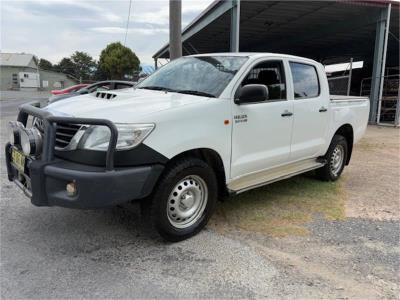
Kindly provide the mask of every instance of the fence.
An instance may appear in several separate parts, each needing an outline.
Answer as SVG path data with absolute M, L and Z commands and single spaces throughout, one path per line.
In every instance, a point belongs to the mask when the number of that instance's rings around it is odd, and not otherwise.
M 378 103 L 377 123 L 383 125 L 387 124 L 390 125 L 399 126 L 400 100 L 399 92 L 400 78 L 400 74 L 393 75 L 384 76 L 382 96 Z M 364 78 L 361 82 L 360 92 L 360 96 L 370 96 L 371 90 L 371 78 Z

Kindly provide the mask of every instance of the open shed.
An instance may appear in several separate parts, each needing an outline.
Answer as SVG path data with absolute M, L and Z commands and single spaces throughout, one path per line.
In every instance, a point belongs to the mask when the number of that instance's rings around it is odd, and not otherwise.
M 182 31 L 182 49 L 184 55 L 203 53 L 236 51 L 251 52 L 271 52 L 291 54 L 312 58 L 326 65 L 347 62 L 351 60 L 364 62 L 363 68 L 354 74 L 349 91 L 354 95 L 369 95 L 371 100 L 370 123 L 384 123 L 388 117 L 391 123 L 399 125 L 399 2 L 386 0 L 382 1 L 258 1 L 230 0 L 222 1 L 216 0 Z M 157 67 L 160 59 L 169 59 L 169 45 L 167 44 L 153 55 Z

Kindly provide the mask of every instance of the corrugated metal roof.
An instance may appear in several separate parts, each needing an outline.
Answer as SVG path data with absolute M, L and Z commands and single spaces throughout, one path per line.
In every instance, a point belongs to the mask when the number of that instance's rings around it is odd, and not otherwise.
M 25 67 L 30 67 L 30 65 L 32 61 L 33 60 L 36 67 L 36 59 L 33 54 L 17 53 L 0 53 L 0 66 L 4 66 Z
M 240 30 L 240 51 L 276 52 L 285 53 L 309 57 L 320 60 L 329 58 L 333 56 L 372 58 L 375 36 L 376 22 L 379 18 L 379 13 L 382 7 L 392 4 L 391 33 L 392 37 L 399 37 L 399 3 L 394 1 L 358 1 L 352 0 L 322 1 L 247 1 L 241 0 Z M 206 19 L 229 1 L 218 1 L 214 2 L 183 30 L 183 55 L 201 53 L 229 51 L 231 14 L 229 8 L 224 14 L 215 14 L 215 18 L 205 26 L 197 26 L 204 23 Z M 396 43 L 395 38 L 389 38 L 388 53 L 398 53 L 398 42 Z M 168 43 L 153 56 L 164 58 L 169 57 Z M 389 59 L 396 59 L 392 54 Z M 196 26 L 201 28 L 196 30 Z

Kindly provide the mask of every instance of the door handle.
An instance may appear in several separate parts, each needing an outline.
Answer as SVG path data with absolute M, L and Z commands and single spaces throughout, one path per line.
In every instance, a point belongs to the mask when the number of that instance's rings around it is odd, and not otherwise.
M 319 112 L 327 112 L 328 109 L 324 107 L 321 107 L 319 110 Z
M 293 115 L 293 113 L 286 110 L 280 115 L 283 117 L 289 117 Z

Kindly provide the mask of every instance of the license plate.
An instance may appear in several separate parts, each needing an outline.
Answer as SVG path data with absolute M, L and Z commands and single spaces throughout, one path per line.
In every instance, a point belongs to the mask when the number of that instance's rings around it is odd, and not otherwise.
M 22 153 L 13 148 L 12 151 L 12 161 L 18 169 L 22 172 L 24 172 L 25 162 L 25 155 Z

